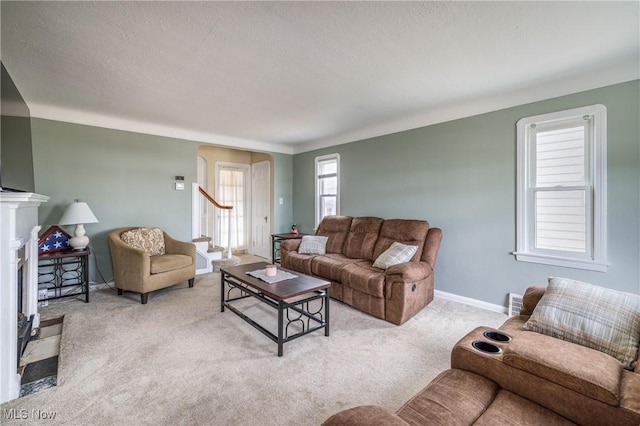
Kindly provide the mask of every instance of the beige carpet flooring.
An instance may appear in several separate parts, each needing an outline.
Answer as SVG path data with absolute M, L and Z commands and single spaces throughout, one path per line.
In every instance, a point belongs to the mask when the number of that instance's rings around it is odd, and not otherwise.
M 127 293 L 120 297 L 111 289 L 92 292 L 90 304 L 75 299 L 53 304 L 41 310 L 45 318 L 65 315 L 61 343 L 57 386 L 1 405 L 0 410 L 26 410 L 28 417 L 14 424 L 132 425 L 317 425 L 339 410 L 362 404 L 377 404 L 395 410 L 439 373 L 449 367 L 449 353 L 456 341 L 478 325 L 499 326 L 507 316 L 438 298 L 415 317 L 402 326 L 396 326 L 364 314 L 336 301 L 331 303 L 331 334 L 328 338 L 320 331 L 284 344 L 284 357 L 276 357 L 277 345 L 230 311 L 220 313 L 219 273 L 196 276 L 195 288 L 188 288 L 185 283 L 151 294 L 147 305 L 140 305 L 138 295 Z M 276 314 L 257 302 L 245 303 L 247 312 L 262 319 L 265 324 L 275 324 Z M 36 420 L 32 410 L 55 413 L 55 420 Z

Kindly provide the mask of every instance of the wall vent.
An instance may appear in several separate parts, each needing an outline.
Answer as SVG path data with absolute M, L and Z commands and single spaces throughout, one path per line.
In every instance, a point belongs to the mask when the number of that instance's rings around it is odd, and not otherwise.
M 519 294 L 513 293 L 509 293 L 509 304 L 508 315 L 511 316 L 515 316 L 519 315 L 522 307 L 522 302 L 523 296 Z

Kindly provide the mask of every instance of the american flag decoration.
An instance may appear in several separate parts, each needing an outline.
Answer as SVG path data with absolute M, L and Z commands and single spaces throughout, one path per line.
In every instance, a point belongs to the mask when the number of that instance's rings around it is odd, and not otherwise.
M 52 226 L 39 238 L 38 245 L 38 253 L 47 253 L 70 250 L 71 248 L 68 240 L 72 237 L 68 233 L 58 226 Z

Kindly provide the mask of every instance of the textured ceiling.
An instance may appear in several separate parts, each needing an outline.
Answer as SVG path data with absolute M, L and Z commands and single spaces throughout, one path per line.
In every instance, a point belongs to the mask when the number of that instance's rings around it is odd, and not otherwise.
M 148 2 L 1 2 L 2 60 L 18 85 L 34 116 L 160 134 L 255 149 L 296 152 L 423 125 L 519 103 L 639 78 L 639 2 Z

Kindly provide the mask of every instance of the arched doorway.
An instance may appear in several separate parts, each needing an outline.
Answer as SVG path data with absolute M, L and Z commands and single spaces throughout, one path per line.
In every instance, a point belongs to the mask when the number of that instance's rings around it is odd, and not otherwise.
M 270 154 L 237 150 L 209 145 L 202 145 L 198 150 L 197 168 L 198 184 L 220 204 L 234 206 L 229 216 L 224 216 L 230 211 L 224 212 L 209 203 L 200 203 L 198 210 L 198 236 L 211 237 L 212 243 L 226 248 L 230 246 L 234 253 L 247 253 L 269 259 L 271 254 L 270 240 L 273 224 L 273 159 Z

